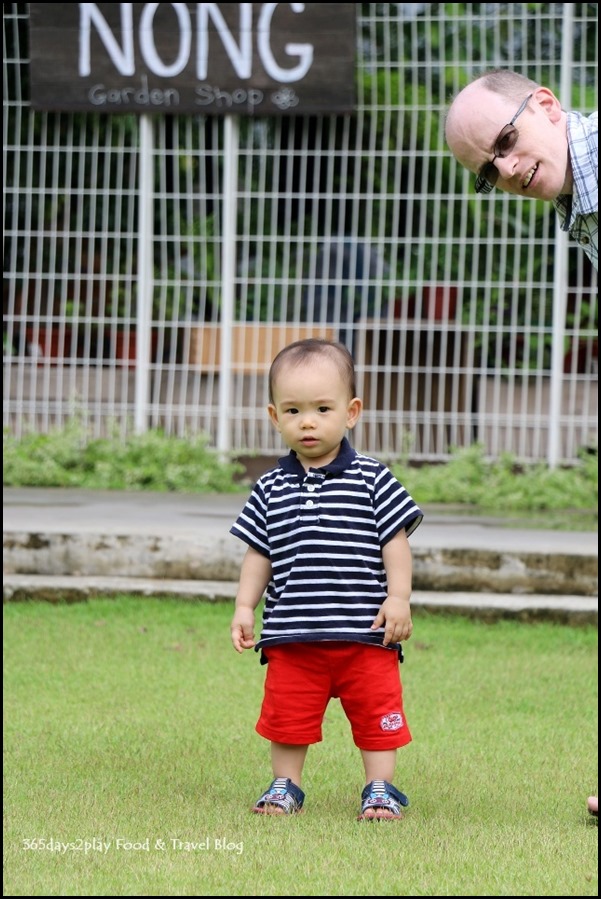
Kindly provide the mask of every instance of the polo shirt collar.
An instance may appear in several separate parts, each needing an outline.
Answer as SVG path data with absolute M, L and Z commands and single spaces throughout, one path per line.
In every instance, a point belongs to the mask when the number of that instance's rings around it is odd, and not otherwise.
M 338 455 L 335 459 L 323 467 L 316 469 L 312 469 L 328 474 L 339 474 L 346 470 L 357 455 L 356 451 L 351 446 L 347 438 L 345 436 L 341 443 Z M 296 474 L 303 478 L 305 475 L 305 469 L 298 460 L 295 451 L 291 450 L 288 455 L 279 459 L 278 463 L 285 473 Z

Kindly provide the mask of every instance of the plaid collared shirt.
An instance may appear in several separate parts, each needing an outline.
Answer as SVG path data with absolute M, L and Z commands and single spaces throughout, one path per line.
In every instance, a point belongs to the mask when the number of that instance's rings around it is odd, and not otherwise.
M 573 177 L 573 195 L 560 195 L 553 203 L 562 223 L 562 230 L 568 231 L 589 257 L 595 269 L 598 270 L 598 115 L 597 111 L 587 117 L 577 112 L 568 112 L 567 117 L 567 129 L 569 150 Z

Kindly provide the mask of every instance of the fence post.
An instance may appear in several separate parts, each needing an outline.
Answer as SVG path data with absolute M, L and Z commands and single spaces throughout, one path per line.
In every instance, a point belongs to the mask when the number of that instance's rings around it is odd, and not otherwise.
M 148 426 L 148 409 L 150 370 L 151 323 L 153 300 L 153 240 L 154 220 L 153 211 L 154 189 L 153 164 L 153 133 L 151 119 L 147 113 L 139 116 L 140 156 L 138 200 L 138 248 L 136 327 L 135 418 L 135 433 L 144 433 Z
M 220 453 L 225 454 L 231 449 L 231 422 L 232 340 L 235 302 L 234 287 L 236 268 L 236 230 L 237 185 L 239 138 L 239 118 L 234 115 L 226 115 L 224 121 L 224 165 L 221 292 L 220 311 L 220 355 L 217 444 Z

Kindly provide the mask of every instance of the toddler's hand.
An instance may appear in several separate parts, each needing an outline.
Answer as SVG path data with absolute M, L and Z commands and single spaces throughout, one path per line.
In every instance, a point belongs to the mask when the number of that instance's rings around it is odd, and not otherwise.
M 241 608 L 236 610 L 231 623 L 231 638 L 234 648 L 240 653 L 255 646 L 254 633 L 254 612 L 247 608 Z
M 413 628 L 409 601 L 395 596 L 388 596 L 382 605 L 371 627 L 373 631 L 385 625 L 385 631 L 383 641 L 384 647 L 393 642 L 402 642 L 411 636 Z

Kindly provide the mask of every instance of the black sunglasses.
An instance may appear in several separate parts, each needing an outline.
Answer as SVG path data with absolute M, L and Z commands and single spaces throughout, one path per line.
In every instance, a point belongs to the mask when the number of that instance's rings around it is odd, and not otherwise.
M 493 160 L 484 164 L 476 178 L 475 189 L 477 193 L 488 193 L 494 188 L 499 176 L 499 172 L 494 163 L 495 158 L 504 158 L 509 154 L 515 145 L 518 139 L 519 133 L 514 124 L 517 119 L 526 107 L 533 94 L 532 93 L 527 96 L 510 122 L 503 127 L 495 142 Z

